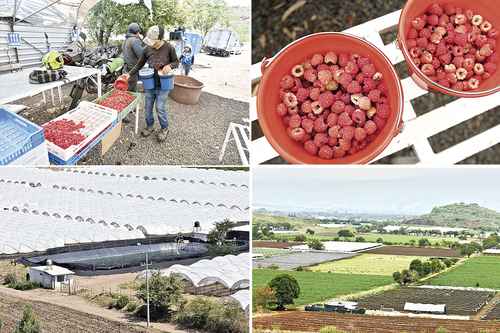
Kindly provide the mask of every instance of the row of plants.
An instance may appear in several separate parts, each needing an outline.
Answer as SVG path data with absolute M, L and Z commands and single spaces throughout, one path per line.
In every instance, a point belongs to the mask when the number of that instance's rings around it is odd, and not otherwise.
M 3 284 L 10 288 L 23 291 L 28 290 L 37 289 L 43 287 L 39 283 L 20 278 L 14 273 L 8 273 L 4 278 Z
M 405 285 L 416 282 L 426 276 L 439 272 L 456 264 L 459 259 L 441 259 L 433 258 L 426 261 L 421 261 L 420 259 L 416 259 L 411 262 L 408 269 L 405 269 L 401 271 L 397 271 L 393 273 L 393 279 L 399 284 L 404 286 Z
M 39 321 L 34 314 L 31 305 L 26 305 L 24 309 L 22 318 L 17 322 L 15 327 L 12 333 L 40 333 L 42 332 Z M 6 333 L 3 329 L 3 323 L 0 319 L 0 333 Z

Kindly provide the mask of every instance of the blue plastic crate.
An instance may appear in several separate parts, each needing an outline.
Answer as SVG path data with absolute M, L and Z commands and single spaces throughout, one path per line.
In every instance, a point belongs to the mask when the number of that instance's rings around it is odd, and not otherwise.
M 43 128 L 19 116 L 4 109 L 0 108 L 0 165 L 6 165 L 17 159 L 38 146 L 45 141 L 44 132 Z

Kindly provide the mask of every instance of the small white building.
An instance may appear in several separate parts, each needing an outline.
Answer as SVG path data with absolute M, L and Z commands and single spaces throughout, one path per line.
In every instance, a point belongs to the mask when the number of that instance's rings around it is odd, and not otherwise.
M 447 313 L 447 309 L 446 304 L 428 304 L 414 303 L 406 302 L 404 306 L 404 311 L 406 311 L 418 313 L 439 314 L 445 314 Z
M 40 266 L 30 267 L 28 273 L 28 280 L 39 283 L 45 288 L 52 289 L 60 289 L 64 285 L 71 286 L 72 276 L 75 273 L 65 268 L 50 264 L 46 266 Z

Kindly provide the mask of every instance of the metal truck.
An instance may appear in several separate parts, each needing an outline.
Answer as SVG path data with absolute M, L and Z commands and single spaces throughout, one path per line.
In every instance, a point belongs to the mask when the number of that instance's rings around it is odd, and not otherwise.
M 229 29 L 213 29 L 207 33 L 204 39 L 204 45 L 203 47 L 205 52 L 211 55 L 217 55 L 226 57 L 232 54 L 241 54 L 241 44 L 238 35 L 233 31 Z

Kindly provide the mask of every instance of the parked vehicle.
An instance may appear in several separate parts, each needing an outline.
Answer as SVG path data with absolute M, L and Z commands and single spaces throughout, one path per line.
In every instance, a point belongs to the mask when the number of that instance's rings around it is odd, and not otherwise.
M 211 55 L 217 55 L 226 57 L 232 54 L 241 54 L 241 44 L 238 35 L 233 31 L 229 29 L 213 29 L 206 34 L 204 41 L 204 51 Z

